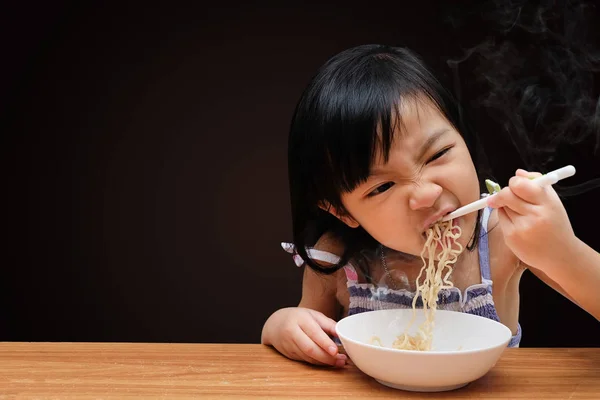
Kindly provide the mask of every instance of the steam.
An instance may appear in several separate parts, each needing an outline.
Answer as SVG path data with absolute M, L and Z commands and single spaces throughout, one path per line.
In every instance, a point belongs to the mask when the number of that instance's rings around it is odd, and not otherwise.
M 460 56 L 446 61 L 453 74 L 456 95 L 466 105 L 462 98 L 465 87 L 483 95 L 472 99 L 471 108 L 490 117 L 510 139 L 527 169 L 545 171 L 562 145 L 584 145 L 596 155 L 600 147 L 600 52 L 598 45 L 600 38 L 598 11 L 594 5 L 581 1 L 553 1 L 495 0 L 483 3 L 477 9 L 458 15 L 451 15 L 448 22 L 458 31 L 470 32 L 483 31 L 484 40 L 469 44 Z M 564 194 L 569 195 L 578 194 L 600 186 L 600 177 L 568 189 Z

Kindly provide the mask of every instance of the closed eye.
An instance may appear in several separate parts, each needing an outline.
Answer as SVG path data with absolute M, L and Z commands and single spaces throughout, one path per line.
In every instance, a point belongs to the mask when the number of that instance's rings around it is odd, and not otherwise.
M 377 187 L 366 196 L 370 197 L 375 196 L 384 192 L 391 188 L 394 184 L 394 182 L 387 182 Z
M 452 147 L 448 147 L 442 150 L 437 153 L 426 162 L 428 163 L 432 162 L 438 159 L 447 153 L 451 148 Z

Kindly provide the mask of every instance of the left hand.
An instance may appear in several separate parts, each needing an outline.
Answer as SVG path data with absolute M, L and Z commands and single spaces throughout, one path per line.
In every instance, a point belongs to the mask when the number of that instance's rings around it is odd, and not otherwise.
M 499 222 L 506 244 L 523 263 L 543 271 L 550 272 L 553 265 L 563 265 L 570 246 L 574 245 L 576 239 L 566 211 L 558 195 L 550 185 L 542 187 L 528 178 L 540 176 L 540 173 L 532 173 L 519 169 L 514 177 L 509 180 L 509 185 L 501 190 L 497 195 L 488 202 L 489 207 L 498 208 Z

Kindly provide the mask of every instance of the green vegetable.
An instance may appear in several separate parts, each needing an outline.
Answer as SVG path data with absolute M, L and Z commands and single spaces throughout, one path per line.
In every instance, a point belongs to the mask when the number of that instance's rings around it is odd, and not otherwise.
M 501 186 L 497 183 L 491 180 L 487 179 L 485 181 L 486 187 L 490 195 L 500 191 L 501 190 Z M 528 177 L 531 180 L 535 179 L 535 177 L 530 177 L 532 176 Z
M 500 191 L 501 189 L 500 185 L 492 180 L 486 179 L 485 182 L 487 189 L 490 194 L 493 194 Z

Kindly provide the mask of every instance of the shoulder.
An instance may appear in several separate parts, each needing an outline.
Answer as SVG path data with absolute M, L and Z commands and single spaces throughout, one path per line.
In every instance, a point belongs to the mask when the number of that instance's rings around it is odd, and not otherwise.
M 313 309 L 319 311 L 332 318 L 337 318 L 338 308 L 341 303 L 339 298 L 345 291 L 346 274 L 343 267 L 331 273 L 324 273 L 318 272 L 305 265 L 302 287 L 302 298 L 299 306 Z M 308 249 L 308 254 L 315 263 L 324 268 L 331 267 L 339 263 L 344 251 L 344 247 L 341 241 L 331 234 L 324 234 L 317 242 L 314 246 Z
M 305 249 L 308 256 L 315 263 L 322 267 L 334 266 L 334 265 L 338 264 L 344 253 L 345 246 L 343 244 L 342 240 L 330 233 L 326 233 L 322 235 L 314 246 L 306 246 Z M 282 242 L 281 244 L 284 250 L 292 255 L 297 266 L 301 266 L 305 264 L 296 247 L 293 243 Z
M 345 247 L 341 239 L 330 233 L 324 233 L 310 250 L 309 248 L 308 254 L 315 263 L 324 268 L 337 266 L 345 251 Z M 330 276 L 335 277 L 345 274 L 343 272 L 343 268 L 340 268 Z
M 327 232 L 321 236 L 313 248 L 316 250 L 334 255 L 341 258 L 345 251 L 345 247 L 341 239 L 329 232 Z

